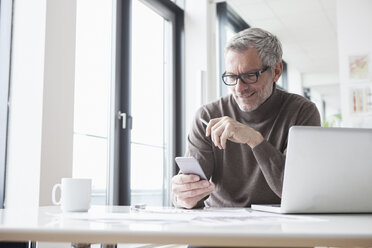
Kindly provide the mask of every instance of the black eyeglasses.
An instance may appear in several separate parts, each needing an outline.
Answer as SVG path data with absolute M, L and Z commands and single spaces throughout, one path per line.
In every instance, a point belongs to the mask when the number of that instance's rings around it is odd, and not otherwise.
M 239 78 L 244 84 L 253 84 L 257 82 L 260 75 L 262 74 L 270 68 L 272 67 L 270 66 L 268 66 L 263 69 L 259 71 L 255 72 L 249 72 L 237 75 L 225 73 L 223 73 L 222 78 L 223 82 L 227 85 L 229 86 L 233 86 L 237 84 Z

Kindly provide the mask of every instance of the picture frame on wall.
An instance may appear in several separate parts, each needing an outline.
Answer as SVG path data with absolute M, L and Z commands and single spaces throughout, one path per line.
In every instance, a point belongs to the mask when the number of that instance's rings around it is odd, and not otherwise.
M 372 115 L 372 85 L 371 83 L 369 84 L 364 84 L 357 87 L 350 87 L 349 91 L 350 101 L 350 113 L 355 114 Z
M 350 55 L 349 58 L 349 77 L 350 81 L 356 82 L 359 81 L 368 81 L 370 78 L 369 58 L 369 54 L 361 54 L 359 55 Z

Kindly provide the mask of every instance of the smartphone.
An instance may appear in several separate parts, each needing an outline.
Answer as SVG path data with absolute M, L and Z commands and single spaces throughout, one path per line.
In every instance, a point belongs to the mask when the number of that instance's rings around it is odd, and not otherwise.
M 176 157 L 175 159 L 176 163 L 180 169 L 183 174 L 194 174 L 199 176 L 201 180 L 207 180 L 207 178 L 204 173 L 198 161 L 193 157 Z

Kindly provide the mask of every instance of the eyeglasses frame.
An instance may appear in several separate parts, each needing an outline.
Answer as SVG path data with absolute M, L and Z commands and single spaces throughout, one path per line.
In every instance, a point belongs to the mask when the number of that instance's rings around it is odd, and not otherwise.
M 225 85 L 229 86 L 233 86 L 237 85 L 239 79 L 245 84 L 254 84 L 258 82 L 259 76 L 272 67 L 273 66 L 268 66 L 257 72 L 248 72 L 241 74 L 237 75 L 229 74 L 229 76 L 234 76 L 235 78 L 235 83 L 233 84 L 227 84 L 224 79 L 224 78 L 227 74 L 227 72 L 224 72 L 222 76 L 222 81 L 223 81 Z M 254 82 L 246 82 L 242 79 L 242 75 L 243 76 L 249 74 L 255 74 L 256 76 L 256 81 Z

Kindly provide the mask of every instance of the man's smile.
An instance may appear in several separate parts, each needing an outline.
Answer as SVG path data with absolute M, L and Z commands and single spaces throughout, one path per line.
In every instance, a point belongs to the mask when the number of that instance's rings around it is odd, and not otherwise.
M 242 99 L 246 98 L 249 98 L 255 95 L 256 91 L 252 91 L 254 92 L 250 92 L 242 94 L 238 94 L 236 95 L 240 98 L 244 98 Z

